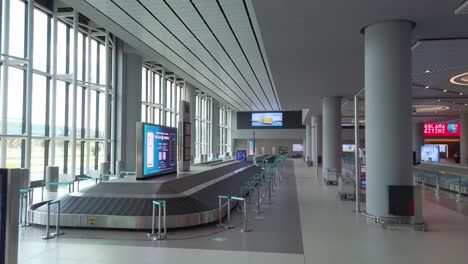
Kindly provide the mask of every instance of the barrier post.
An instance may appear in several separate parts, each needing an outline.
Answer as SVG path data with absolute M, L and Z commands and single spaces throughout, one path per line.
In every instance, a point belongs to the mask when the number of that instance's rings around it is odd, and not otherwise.
M 50 209 L 51 201 L 48 201 L 47 204 L 47 212 L 46 235 L 40 238 L 48 240 L 49 239 L 55 238 L 55 235 L 51 234 L 50 231 Z
M 233 200 L 242 201 L 243 203 L 243 224 L 242 222 L 243 228 L 242 226 L 241 232 L 249 232 L 250 230 L 249 231 L 247 224 L 248 218 L 247 211 L 248 213 L 247 207 L 247 203 L 245 198 L 241 197 L 234 197 L 234 196 L 230 198 Z
M 439 185 L 439 177 L 440 179 L 438 172 L 436 175 L 436 183 L 435 196 L 438 197 L 439 197 L 440 186 Z
M 52 233 L 52 234 L 54 237 L 59 236 L 64 234 L 64 232 L 60 230 L 60 221 L 61 209 L 61 205 L 60 200 L 56 200 L 49 203 L 50 204 L 57 204 L 57 208 L 56 223 L 56 229 L 55 233 Z
M 462 202 L 463 200 L 462 190 L 463 186 L 463 180 L 461 176 L 459 176 L 458 182 L 459 188 L 456 201 L 458 202 Z
M 152 237 L 154 241 L 155 240 L 162 240 L 166 239 L 167 235 L 166 222 L 166 201 L 164 200 L 155 200 L 153 201 L 152 202 L 153 206 L 152 215 L 152 232 L 148 234 L 147 233 L 148 237 Z M 156 206 L 158 206 L 158 233 L 155 233 L 155 216 Z M 164 233 L 162 233 L 161 222 L 162 220 L 163 222 Z

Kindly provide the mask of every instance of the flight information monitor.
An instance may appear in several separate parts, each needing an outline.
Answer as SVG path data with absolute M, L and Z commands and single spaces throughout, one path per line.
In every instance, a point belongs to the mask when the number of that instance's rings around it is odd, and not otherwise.
M 137 147 L 137 172 L 137 178 L 140 179 L 178 171 L 177 170 L 177 128 L 168 127 L 144 123 L 140 123 L 138 134 L 141 138 L 137 142 L 140 148 Z
M 262 113 L 252 113 L 251 124 L 252 127 L 282 127 L 283 125 L 283 113 L 281 112 L 266 112 Z

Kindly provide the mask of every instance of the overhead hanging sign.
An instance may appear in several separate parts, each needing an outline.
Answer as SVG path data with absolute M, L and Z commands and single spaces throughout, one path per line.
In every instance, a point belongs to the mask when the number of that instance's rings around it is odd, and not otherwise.
M 425 123 L 424 126 L 424 136 L 427 137 L 459 137 L 460 135 L 460 124 L 458 123 Z

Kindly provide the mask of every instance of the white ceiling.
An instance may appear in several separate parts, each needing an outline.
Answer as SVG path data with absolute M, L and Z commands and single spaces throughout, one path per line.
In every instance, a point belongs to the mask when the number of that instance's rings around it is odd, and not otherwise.
M 349 97 L 364 86 L 364 42 L 360 30 L 367 25 L 379 21 L 394 19 L 408 19 L 417 23 L 414 32 L 414 42 L 424 39 L 457 38 L 468 37 L 468 16 L 455 15 L 454 11 L 461 4 L 462 0 L 445 0 L 441 1 L 427 0 L 358 0 L 354 1 L 334 0 L 295 0 L 291 1 L 277 0 L 254 0 L 253 4 L 260 30 L 281 101 L 283 107 L 309 108 L 311 104 L 305 106 L 299 98 L 319 98 L 323 96 L 342 96 Z M 467 65 L 468 46 L 463 43 L 451 43 L 448 50 L 443 42 L 415 46 L 413 74 L 417 77 L 427 69 L 436 72 L 448 68 Z M 425 91 L 419 92 L 414 88 L 414 93 L 420 96 L 432 96 Z M 442 86 L 442 83 L 438 83 L 434 86 Z M 444 59 L 447 54 L 451 59 Z
M 107 23 L 113 23 L 119 25 L 118 29 L 111 32 L 132 45 L 137 39 L 174 65 L 163 64 L 177 74 L 185 74 L 198 81 L 201 85 L 200 89 L 223 99 L 237 110 L 276 110 L 281 108 L 261 42 L 252 8 L 245 0 L 222 0 L 216 1 L 196 0 L 192 1 L 168 0 L 90 0 L 80 1 L 64 0 L 79 11 L 94 8 L 100 13 L 82 13 L 95 21 L 99 19 L 102 26 L 111 30 L 116 27 Z M 99 16 L 107 17 L 105 22 Z
M 294 110 L 309 108 L 312 114 L 319 114 L 321 110 L 321 96 L 341 96 L 349 98 L 364 85 L 364 48 L 363 37 L 360 31 L 364 26 L 379 21 L 391 19 L 408 19 L 416 22 L 413 38 L 413 90 L 413 104 L 435 104 L 450 105 L 450 110 L 442 113 L 426 114 L 418 117 L 423 120 L 446 118 L 452 118 L 467 109 L 463 104 L 468 102 L 468 87 L 451 85 L 448 80 L 455 75 L 468 71 L 468 26 L 468 16 L 453 14 L 463 0 L 364 0 L 348 1 L 340 0 L 118 0 L 87 0 L 83 1 L 63 0 L 78 10 L 142 52 L 145 58 L 157 61 L 203 90 L 226 102 L 238 110 Z M 344 117 L 349 109 L 343 109 Z M 443 89 L 450 90 L 444 94 Z

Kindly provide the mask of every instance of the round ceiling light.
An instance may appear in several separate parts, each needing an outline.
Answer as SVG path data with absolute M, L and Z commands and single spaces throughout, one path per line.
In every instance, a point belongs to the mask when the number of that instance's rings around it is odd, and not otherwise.
M 450 80 L 451 83 L 457 85 L 464 86 L 468 86 L 468 72 L 466 72 L 459 75 L 452 77 Z
M 414 109 L 416 113 L 424 113 L 435 112 L 444 111 L 450 109 L 450 107 L 441 105 L 414 105 L 413 108 Z

